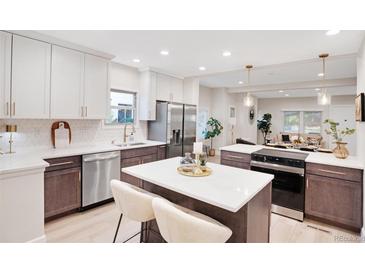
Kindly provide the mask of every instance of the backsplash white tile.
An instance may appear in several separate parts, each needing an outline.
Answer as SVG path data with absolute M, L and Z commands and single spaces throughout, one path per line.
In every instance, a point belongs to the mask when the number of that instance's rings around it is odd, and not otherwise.
M 5 133 L 5 124 L 16 124 L 18 128 L 16 133 L 13 136 L 15 149 L 50 148 L 52 147 L 51 134 L 51 124 L 58 120 L 51 120 L 33 119 L 25 120 L 0 120 L 0 136 L 4 136 L 0 141 L 0 150 L 7 151 L 8 149 L 9 133 Z M 123 128 L 110 128 L 103 125 L 103 121 L 97 120 L 66 120 L 70 125 L 72 133 L 72 141 L 71 145 L 82 145 L 105 144 L 110 144 L 112 140 L 122 141 L 123 135 Z M 136 127 L 135 140 L 144 140 L 147 136 L 147 123 L 143 121 Z

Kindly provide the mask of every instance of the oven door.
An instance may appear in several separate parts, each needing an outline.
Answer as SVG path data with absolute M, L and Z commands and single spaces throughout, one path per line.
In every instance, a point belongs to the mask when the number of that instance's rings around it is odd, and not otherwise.
M 295 214 L 295 211 L 293 216 L 290 215 L 289 217 L 302 220 L 303 219 L 304 205 L 304 186 L 305 182 L 304 178 L 304 174 L 292 173 L 287 171 L 283 171 L 275 169 L 266 168 L 255 166 L 251 166 L 251 170 L 271 174 L 275 176 L 272 182 L 272 204 L 283 208 L 284 212 L 287 209 L 302 212 L 299 214 Z M 285 215 L 289 214 L 279 212 L 278 213 Z M 273 211 L 276 212 L 276 211 L 273 205 Z

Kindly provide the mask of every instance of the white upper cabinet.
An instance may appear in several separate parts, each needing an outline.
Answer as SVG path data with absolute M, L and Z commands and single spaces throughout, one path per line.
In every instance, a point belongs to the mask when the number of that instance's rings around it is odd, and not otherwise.
M 84 88 L 84 54 L 78 51 L 72 50 L 57 46 L 52 46 L 51 93 L 51 108 L 50 110 L 52 119 L 74 119 L 81 118 L 83 109 L 82 108 L 84 104 L 83 98 Z
M 12 92 L 11 116 L 14 118 L 49 118 L 50 89 L 51 45 L 47 43 L 15 35 L 13 35 L 13 46 L 12 69 Z
M 157 74 L 157 95 L 156 99 L 162 101 L 170 101 L 171 98 L 170 97 L 171 90 L 170 89 L 170 77 L 166 75 L 158 73 Z
M 183 81 L 180 79 L 166 75 L 158 73 L 157 76 L 157 100 L 173 102 L 182 103 L 183 101 Z
M 96 56 L 85 54 L 85 62 L 84 85 L 84 107 L 83 114 L 84 118 L 89 119 L 105 119 L 107 116 L 107 106 L 109 98 L 109 77 L 108 73 L 109 69 L 109 62 L 105 59 Z
M 139 120 L 156 120 L 156 99 L 157 77 L 157 73 L 150 71 L 145 71 L 140 74 L 140 79 L 139 98 L 138 96 L 139 102 Z
M 172 102 L 183 103 L 183 80 L 182 80 L 178 78 L 171 77 L 170 83 L 171 89 L 171 94 L 173 94 L 169 96 L 172 96 L 171 100 Z
M 11 72 L 11 43 L 12 35 L 8 33 L 0 31 L 0 118 L 10 118 L 10 94 Z

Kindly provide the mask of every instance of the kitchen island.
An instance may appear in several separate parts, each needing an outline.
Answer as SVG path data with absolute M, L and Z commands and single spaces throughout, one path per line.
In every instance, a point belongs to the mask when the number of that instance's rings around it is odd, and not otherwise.
M 210 163 L 207 164 L 213 171 L 211 175 L 206 177 L 188 177 L 179 174 L 176 169 L 179 165 L 180 157 L 169 159 L 121 169 L 123 172 L 143 180 L 142 187 L 146 190 L 161 196 L 174 203 L 196 211 L 215 219 L 230 228 L 234 232 L 228 242 L 269 242 L 269 238 L 271 211 L 271 187 L 272 175 Z M 152 233 L 142 235 L 144 242 L 157 242 L 161 240 L 160 237 L 156 237 Z M 154 231 L 158 232 L 158 228 L 155 221 L 151 221 L 148 226 Z

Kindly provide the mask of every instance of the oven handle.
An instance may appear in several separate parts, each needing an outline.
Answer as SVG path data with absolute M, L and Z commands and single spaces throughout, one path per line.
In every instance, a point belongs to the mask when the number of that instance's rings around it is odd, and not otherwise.
M 251 166 L 264 168 L 281 171 L 298 174 L 302 176 L 304 176 L 304 168 L 300 168 L 288 166 L 281 165 L 269 163 L 255 161 L 253 160 L 250 161 Z

